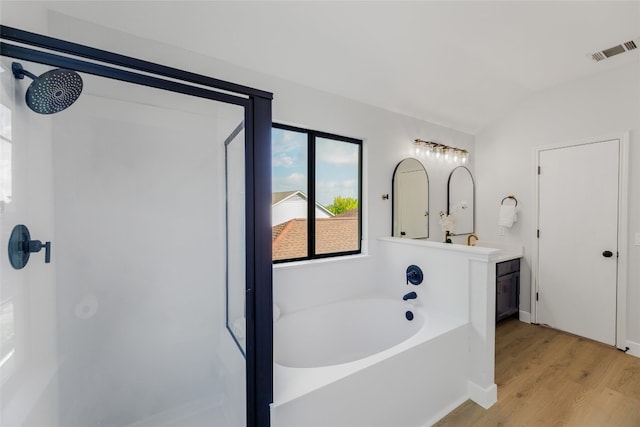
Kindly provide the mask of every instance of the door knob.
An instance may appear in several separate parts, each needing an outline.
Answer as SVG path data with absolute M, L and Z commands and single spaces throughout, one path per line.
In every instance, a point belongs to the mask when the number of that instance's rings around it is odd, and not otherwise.
M 609 258 L 610 256 L 611 258 L 613 254 L 612 252 L 607 250 L 602 253 L 603 256 Z

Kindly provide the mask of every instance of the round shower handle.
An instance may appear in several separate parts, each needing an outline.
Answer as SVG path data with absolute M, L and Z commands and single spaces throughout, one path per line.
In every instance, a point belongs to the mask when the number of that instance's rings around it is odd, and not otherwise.
M 25 267 L 29 259 L 31 253 L 38 252 L 43 248 L 45 249 L 45 263 L 50 263 L 51 255 L 51 242 L 47 242 L 43 243 L 39 240 L 32 240 L 28 229 L 25 225 L 19 224 L 14 227 L 9 240 L 8 249 L 9 260 L 12 266 L 16 269 L 21 269 Z
M 416 265 L 409 265 L 406 270 L 406 277 L 407 285 L 410 283 L 414 285 L 420 285 L 423 281 L 423 273 L 420 267 Z

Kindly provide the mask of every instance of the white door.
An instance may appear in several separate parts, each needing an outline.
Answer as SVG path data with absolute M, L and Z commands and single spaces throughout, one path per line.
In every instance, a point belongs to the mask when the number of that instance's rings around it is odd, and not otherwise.
M 619 186 L 619 159 L 620 141 L 616 139 L 607 141 L 539 151 L 539 231 L 538 254 L 538 322 L 562 330 L 615 346 L 616 330 L 618 198 Z
M 399 173 L 397 177 L 399 181 L 399 188 L 406 189 L 410 187 L 411 191 L 400 191 L 399 195 L 400 199 L 399 208 L 400 229 L 403 237 L 410 238 L 421 238 L 428 235 L 428 221 L 427 210 L 425 201 L 428 196 L 428 182 L 425 178 L 425 174 L 424 169 L 420 170 L 413 170 Z

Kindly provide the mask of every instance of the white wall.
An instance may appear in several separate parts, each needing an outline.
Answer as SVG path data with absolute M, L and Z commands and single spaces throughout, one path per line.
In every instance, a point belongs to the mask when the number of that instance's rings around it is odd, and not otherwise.
M 477 220 L 479 235 L 482 240 L 498 241 L 510 244 L 524 245 L 525 255 L 523 266 L 521 296 L 521 310 L 530 311 L 531 265 L 535 219 L 535 196 L 534 151 L 536 147 L 573 141 L 630 131 L 629 163 L 630 167 L 628 203 L 628 248 L 618 248 L 628 254 L 627 330 L 628 340 L 640 344 L 640 262 L 640 246 L 633 246 L 634 234 L 640 230 L 640 66 L 637 62 L 631 65 L 618 68 L 609 72 L 572 82 L 540 93 L 522 103 L 507 116 L 486 128 L 476 136 Z M 518 200 L 518 221 L 502 236 L 498 235 L 497 219 L 500 201 L 509 194 L 514 194 Z M 579 220 L 579 212 L 574 216 Z
M 392 175 L 397 163 L 404 158 L 412 156 L 412 142 L 415 138 L 432 139 L 469 150 L 473 159 L 473 136 L 460 132 L 358 103 L 332 95 L 276 79 L 268 79 L 261 87 L 274 91 L 274 120 L 352 137 L 364 139 L 363 232 L 363 248 L 372 258 L 351 263 L 323 261 L 309 267 L 277 265 L 274 270 L 274 300 L 285 309 L 299 309 L 369 291 L 376 282 L 376 276 L 372 274 L 375 265 L 381 262 L 377 257 L 376 238 L 391 235 L 391 198 L 383 201 L 381 195 L 392 193 Z M 452 167 L 433 163 L 424 165 L 429 176 L 430 213 L 430 239 L 442 241 L 444 236 L 438 224 L 438 211 L 446 211 L 446 187 L 448 175 Z M 315 287 L 311 293 L 299 292 L 301 287 Z M 295 299 L 288 298 L 295 294 Z
M 49 18 L 51 35 L 76 42 L 156 62 L 273 92 L 273 118 L 275 122 L 300 126 L 364 140 L 363 231 L 363 249 L 372 257 L 346 268 L 343 262 L 321 262 L 310 268 L 279 266 L 274 270 L 274 300 L 284 308 L 297 309 L 339 299 L 370 290 L 376 280 L 372 273 L 376 253 L 375 238 L 391 235 L 391 200 L 381 200 L 383 194 L 391 195 L 393 170 L 399 161 L 413 155 L 412 141 L 417 138 L 434 141 L 469 150 L 472 173 L 474 153 L 472 135 L 370 106 L 264 74 L 234 66 L 228 63 L 184 50 L 141 39 L 53 12 Z M 430 220 L 430 239 L 442 241 L 443 235 L 438 224 L 438 212 L 446 210 L 446 184 L 451 165 L 425 164 L 430 184 Z M 4 5 L 2 22 L 36 32 L 45 32 L 41 19 L 26 19 L 22 6 Z M 47 14 L 37 6 L 46 7 L 46 3 L 29 4 L 31 16 L 40 17 Z M 299 295 L 298 291 L 303 287 L 319 287 L 312 292 Z M 300 297 L 294 300 L 288 296 L 296 294 Z M 312 270 L 314 274 L 312 280 L 309 275 Z

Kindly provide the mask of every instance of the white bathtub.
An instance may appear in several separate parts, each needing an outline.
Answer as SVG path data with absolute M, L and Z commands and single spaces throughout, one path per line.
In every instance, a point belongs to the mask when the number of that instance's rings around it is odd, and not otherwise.
M 370 297 L 343 301 L 284 315 L 274 325 L 274 402 L 272 406 L 272 423 L 273 427 L 304 426 L 393 427 L 430 425 L 467 399 L 469 319 L 454 318 L 444 313 L 426 313 L 423 307 L 397 299 Z M 404 315 L 407 310 L 414 312 L 414 320 L 408 321 Z
M 282 317 L 276 323 L 274 329 L 274 359 L 277 364 L 288 367 L 307 368 L 329 366 L 355 361 L 381 352 L 401 343 L 417 333 L 424 325 L 424 316 L 409 303 L 403 301 L 380 298 L 349 300 L 306 310 Z M 405 314 L 408 310 L 415 314 L 413 320 L 408 321 Z

